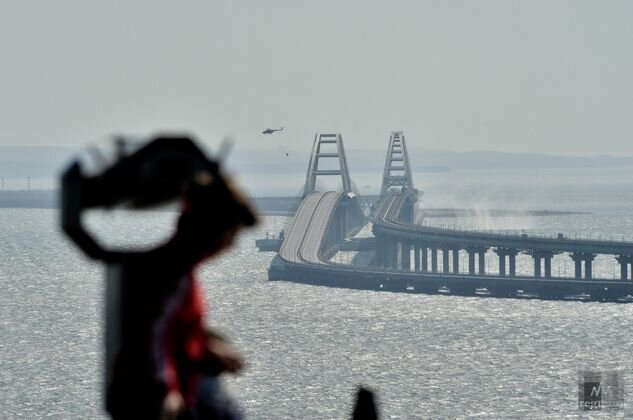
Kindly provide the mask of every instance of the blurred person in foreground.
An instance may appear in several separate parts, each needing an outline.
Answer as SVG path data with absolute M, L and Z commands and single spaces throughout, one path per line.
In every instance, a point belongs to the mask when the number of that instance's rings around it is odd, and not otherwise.
M 255 224 L 255 217 L 240 195 L 220 177 L 204 173 L 194 178 L 183 194 L 183 207 L 174 236 L 165 244 L 147 252 L 131 253 L 110 253 L 108 264 L 119 264 L 122 268 L 121 314 L 123 322 L 123 344 L 114 361 L 112 379 L 108 385 L 106 407 L 114 419 L 237 419 L 243 416 L 224 391 L 218 375 L 226 372 L 237 373 L 243 367 L 242 359 L 222 337 L 204 325 L 205 303 L 194 274 L 199 264 L 230 246 L 240 228 Z

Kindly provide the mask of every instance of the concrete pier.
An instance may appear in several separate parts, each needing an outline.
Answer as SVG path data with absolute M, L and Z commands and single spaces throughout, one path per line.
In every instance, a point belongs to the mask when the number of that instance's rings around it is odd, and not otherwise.
M 402 265 L 402 270 L 407 271 L 411 271 L 411 242 L 407 240 L 405 240 L 401 242 L 401 249 L 402 259 L 401 257 Z
M 428 248 L 425 244 L 421 250 L 421 271 L 424 272 L 428 272 Z
M 570 255 L 574 263 L 575 269 L 575 273 L 574 277 L 577 279 L 585 278 L 586 279 L 593 279 L 592 264 L 593 260 L 596 256 L 596 254 L 588 253 L 574 253 Z M 584 277 L 583 274 L 583 266 L 584 268 Z
M 442 248 L 442 271 L 445 273 L 450 273 L 449 260 L 449 255 L 450 250 L 446 248 Z
M 499 256 L 499 276 L 505 276 L 516 277 L 516 255 L 518 254 L 518 250 L 510 248 L 497 248 L 493 251 Z M 509 267 L 509 272 L 505 271 L 507 266 Z M 505 264 L 508 262 L 508 265 Z
M 414 253 L 414 271 L 419 273 L 420 269 L 420 256 L 421 248 L 419 244 L 418 243 L 414 243 L 413 247 Z
M 468 256 L 468 273 L 472 275 L 477 274 L 483 275 L 486 273 L 485 268 L 485 256 L 488 249 L 487 247 L 479 246 L 474 247 L 466 247 L 465 250 Z
M 479 259 L 478 260 L 479 270 L 479 274 L 484 275 L 486 274 L 485 265 L 485 260 L 486 250 L 481 248 L 478 252 Z
M 624 255 L 620 255 L 615 258 L 620 263 L 621 271 L 621 280 L 626 281 L 628 280 L 633 281 L 633 255 Z M 630 272 L 630 277 L 628 276 Z
M 534 261 L 534 278 L 551 278 L 551 261 L 553 257 L 554 253 L 552 252 L 538 250 L 534 250 L 530 252 L 533 257 Z
M 472 275 L 476 274 L 475 273 L 475 252 L 471 251 L 472 250 L 467 250 L 468 256 L 468 273 Z

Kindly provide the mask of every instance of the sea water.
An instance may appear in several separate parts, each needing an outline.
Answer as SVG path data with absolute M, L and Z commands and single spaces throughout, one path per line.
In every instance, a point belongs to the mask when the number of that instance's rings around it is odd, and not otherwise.
M 356 387 L 363 383 L 375 389 L 383 418 L 577 418 L 587 414 L 578 409 L 578 370 L 589 369 L 603 371 L 622 370 L 626 403 L 623 411 L 598 413 L 601 418 L 633 416 L 633 304 L 592 303 L 440 296 L 338 289 L 282 282 L 268 282 L 266 271 L 273 254 L 257 252 L 253 240 L 288 227 L 291 218 L 264 217 L 258 227 L 244 233 L 232 249 L 202 267 L 199 273 L 209 307 L 208 322 L 226 332 L 247 361 L 242 375 L 227 378 L 227 385 L 250 419 L 310 419 L 349 418 Z M 0 208 L 0 418 L 103 418 L 103 357 L 104 267 L 87 259 L 60 233 L 57 210 Z M 524 230 L 531 234 L 587 235 L 633 240 L 633 169 L 597 170 L 481 171 L 429 174 L 416 178 L 416 185 L 425 191 L 420 206 L 479 208 L 478 217 L 427 221 L 431 223 L 467 228 Z M 176 215 L 169 212 L 149 212 L 142 214 L 96 212 L 88 217 L 88 226 L 108 244 L 144 247 L 168 238 Z M 587 214 L 490 218 L 487 209 L 583 211 Z M 600 276 L 610 277 L 612 261 L 607 259 Z M 563 269 L 553 263 L 553 273 Z

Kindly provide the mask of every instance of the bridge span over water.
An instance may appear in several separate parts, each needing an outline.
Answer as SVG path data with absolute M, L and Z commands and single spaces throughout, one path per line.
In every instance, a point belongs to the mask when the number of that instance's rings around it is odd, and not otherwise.
M 311 192 L 303 201 L 297 212 L 292 225 L 279 251 L 279 256 L 284 262 L 294 264 L 327 265 L 329 259 L 346 237 L 358 231 L 364 224 L 364 216 L 353 195 L 334 192 Z
M 351 237 L 370 221 L 364 216 L 357 196 L 352 191 L 340 134 L 316 134 L 313 152 L 321 156 L 311 157 L 304 197 L 295 215 L 294 221 L 269 269 L 269 280 L 286 280 L 311 284 L 363 289 L 452 295 L 629 302 L 633 302 L 633 243 L 574 239 L 562 236 L 547 238 L 523 234 L 511 235 L 444 229 L 413 224 L 414 208 L 418 193 L 413 186 L 404 137 L 400 131 L 391 134 L 383 178 L 382 198 L 372 218 L 374 238 L 363 239 L 371 250 L 372 256 L 370 265 L 332 263 L 332 256 L 345 247 Z M 593 276 L 592 263 L 597 254 L 612 255 L 620 265 L 620 277 L 616 279 L 600 279 Z M 315 192 L 315 178 L 318 174 L 343 176 L 346 181 L 342 192 Z M 574 262 L 574 278 L 552 276 L 551 262 L 555 254 L 567 254 Z M 531 255 L 534 269 L 532 276 L 516 275 L 516 256 L 520 253 Z M 319 171 L 318 158 L 339 159 L 341 171 Z M 495 274 L 486 272 L 486 254 L 491 249 L 498 257 L 499 270 Z M 460 252 L 468 256 L 468 270 L 460 269 Z M 322 143 L 335 144 L 336 150 L 322 151 Z

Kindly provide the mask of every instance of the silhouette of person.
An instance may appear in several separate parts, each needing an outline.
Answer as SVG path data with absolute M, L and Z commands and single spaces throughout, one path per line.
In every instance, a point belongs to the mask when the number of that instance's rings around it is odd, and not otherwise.
M 241 227 L 255 224 L 255 218 L 248 207 L 235 191 L 225 184 L 208 175 L 196 178 L 184 193 L 183 207 L 174 236 L 165 244 L 147 252 L 127 253 L 110 252 L 104 258 L 111 266 L 120 268 L 120 307 L 121 343 L 113 362 L 111 379 L 107 385 L 106 407 L 114 419 L 176 419 L 231 418 L 239 417 L 239 412 L 227 402 L 225 412 L 218 406 L 215 412 L 201 409 L 209 405 L 199 405 L 201 383 L 205 385 L 206 392 L 221 393 L 218 382 L 208 379 L 223 372 L 238 372 L 242 366 L 241 358 L 226 341 L 208 329 L 204 324 L 205 306 L 201 291 L 194 275 L 195 269 L 200 263 L 227 248 Z

